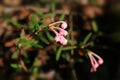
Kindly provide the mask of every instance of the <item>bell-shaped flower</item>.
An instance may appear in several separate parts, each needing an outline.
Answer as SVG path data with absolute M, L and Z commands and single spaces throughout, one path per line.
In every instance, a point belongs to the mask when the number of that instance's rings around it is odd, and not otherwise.
M 99 66 L 99 65 L 103 64 L 103 60 L 100 56 L 96 54 L 91 51 L 88 51 L 88 55 L 90 59 L 92 67 L 91 70 L 91 72 L 95 72 Z M 97 59 L 97 60 L 96 61 L 96 59 Z
M 67 45 L 67 41 L 68 42 L 66 38 L 65 40 L 65 36 L 69 35 L 67 34 L 69 33 L 65 30 L 67 27 L 67 23 L 63 21 L 57 21 L 59 22 L 55 22 L 49 25 L 49 29 L 54 32 L 56 36 L 55 36 L 54 40 L 57 42 L 59 42 L 63 45 Z M 63 24 L 59 27 L 55 27 L 56 24 L 58 24 L 61 23 Z

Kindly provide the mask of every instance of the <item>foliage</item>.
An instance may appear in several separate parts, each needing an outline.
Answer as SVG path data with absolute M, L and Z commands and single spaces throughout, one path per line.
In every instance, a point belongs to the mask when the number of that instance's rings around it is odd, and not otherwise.
M 4 68 L 6 64 L 8 68 L 14 72 L 11 72 L 10 77 L 14 75 L 14 74 L 25 73 L 30 80 L 39 80 L 37 79 L 44 80 L 79 80 L 80 69 L 78 69 L 79 65 L 83 64 L 84 68 L 89 73 L 91 69 L 91 75 L 93 71 L 94 72 L 98 71 L 99 73 L 100 67 L 98 70 L 98 66 L 100 66 L 105 61 L 98 55 L 101 55 L 100 51 L 96 50 L 99 46 L 101 51 L 103 50 L 107 47 L 103 44 L 101 45 L 100 37 L 106 37 L 107 32 L 102 32 L 100 24 L 96 19 L 97 15 L 102 16 L 103 14 L 103 10 L 104 2 L 103 4 L 98 1 L 100 0 L 90 0 L 92 1 L 84 0 L 87 1 L 81 0 L 74 0 L 76 1 L 68 0 L 60 0 L 62 1 L 57 0 L 50 2 L 52 1 L 46 0 L 40 0 L 36 1 L 33 1 L 34 3 L 32 7 L 30 6 L 23 8 L 17 8 L 17 11 L 16 9 L 12 7 L 13 9 L 10 8 L 10 12 L 6 10 L 0 19 L 0 22 L 2 22 L 1 26 L 3 25 L 3 27 L 1 27 L 0 39 L 0 43 L 4 45 L 5 51 L 1 52 L 0 53 L 0 54 L 4 52 L 5 57 L 3 58 L 6 62 L 6 56 L 8 61 L 3 66 Z M 119 43 L 120 41 L 118 36 L 120 35 L 119 31 L 112 33 L 108 35 L 107 36 L 108 39 L 113 40 L 113 42 Z M 66 74 L 71 74 L 70 78 L 65 78 L 62 74 L 61 75 L 62 69 L 64 73 L 64 69 L 68 69 L 69 72 Z M 0 55 L 0 66 L 0 68 L 2 64 L 2 60 Z M 10 80 L 16 80 L 13 76 Z M 5 5 L 12 6 L 14 5 L 7 4 Z M 0 49 L 1 51 L 1 46 Z

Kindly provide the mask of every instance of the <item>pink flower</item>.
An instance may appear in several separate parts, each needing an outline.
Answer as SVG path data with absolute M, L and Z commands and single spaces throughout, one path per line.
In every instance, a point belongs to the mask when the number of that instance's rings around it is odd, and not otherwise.
M 59 40 L 61 39 L 57 36 L 53 39 L 57 42 L 61 41 Z
M 67 40 L 63 37 L 65 36 L 59 35 L 58 35 L 53 39 L 57 42 L 60 42 L 61 44 L 66 45 L 67 44 Z
M 62 22 L 61 28 L 66 29 L 67 27 L 67 23 L 63 21 Z
M 99 65 L 103 64 L 103 59 L 99 56 L 91 51 L 88 51 L 88 55 L 90 59 L 92 67 L 91 70 L 91 72 L 95 72 L 99 66 Z M 96 57 L 96 58 L 95 59 L 95 57 Z M 96 60 L 97 59 L 99 60 Z
M 56 28 L 60 31 L 60 34 L 64 36 L 68 35 L 68 32 L 65 30 L 60 28 Z
M 64 45 L 68 44 L 67 43 L 67 40 L 62 36 L 60 36 L 60 43 Z
M 59 42 L 63 45 L 66 45 L 67 44 L 67 40 L 65 38 L 66 35 L 67 37 L 68 33 L 66 30 L 63 29 L 67 28 L 67 23 L 63 21 L 59 21 L 54 23 L 53 23 L 49 25 L 49 29 L 54 32 L 56 36 L 55 36 L 54 40 L 57 42 Z M 62 23 L 61 27 L 62 28 L 58 27 L 53 26 L 59 23 Z

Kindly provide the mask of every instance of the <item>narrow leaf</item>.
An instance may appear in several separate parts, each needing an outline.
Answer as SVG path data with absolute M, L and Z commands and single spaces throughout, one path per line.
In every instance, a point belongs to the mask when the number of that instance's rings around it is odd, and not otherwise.
M 36 12 L 39 16 L 43 16 L 43 12 L 40 10 L 36 10 Z
M 20 24 L 15 20 L 11 19 L 7 19 L 7 21 L 15 26 L 19 27 L 20 26 L 22 25 Z
M 47 44 L 49 44 L 49 41 L 45 38 L 44 38 L 42 34 L 38 34 L 39 39 L 44 43 Z
M 34 16 L 31 16 L 31 19 L 35 26 L 35 29 L 38 29 L 39 27 L 38 21 L 36 20 Z
M 76 46 L 66 46 L 68 47 L 63 47 L 62 50 L 64 51 L 71 50 L 76 48 Z
M 36 75 L 37 75 L 38 71 L 38 67 L 34 67 L 33 70 L 33 74 Z
M 44 47 L 38 44 L 37 44 L 35 45 L 34 46 L 34 47 L 41 48 L 42 48 Z
M 98 31 L 98 27 L 95 21 L 92 21 L 92 25 L 94 32 L 97 32 Z
M 40 65 L 39 62 L 40 61 L 36 58 L 35 58 L 33 66 L 34 66 L 33 69 L 33 74 L 37 75 L 36 74 L 38 73 L 38 69 Z
M 64 19 L 65 15 L 64 12 L 60 17 L 59 21 L 60 19 L 60 21 Z
M 16 59 L 18 56 L 18 50 L 14 52 L 11 57 L 12 59 Z
M 66 54 L 62 54 L 62 57 L 65 59 L 67 59 L 65 60 L 69 62 L 70 60 L 70 56 Z
M 92 35 L 91 31 L 85 38 L 83 41 L 83 44 L 86 44 Z
M 54 38 L 53 37 L 49 32 L 50 31 L 45 31 L 46 34 L 50 41 L 53 41 Z
M 28 56 L 26 51 L 25 52 L 24 50 L 23 55 L 27 60 L 28 58 Z
M 11 67 L 15 68 L 19 68 L 21 66 L 17 64 L 10 64 Z
M 47 24 L 43 24 L 38 27 L 40 28 L 45 28 L 49 25 Z
M 60 57 L 62 50 L 63 46 L 60 46 L 56 54 L 56 61 L 58 61 Z
M 53 49 L 54 52 L 58 51 L 57 50 L 56 46 L 54 46 Z
M 68 35 L 66 36 L 67 40 L 70 39 L 71 35 L 71 31 L 73 30 L 69 29 L 68 31 Z
M 56 11 L 55 10 L 56 5 L 55 2 L 52 2 L 50 6 L 52 12 Z

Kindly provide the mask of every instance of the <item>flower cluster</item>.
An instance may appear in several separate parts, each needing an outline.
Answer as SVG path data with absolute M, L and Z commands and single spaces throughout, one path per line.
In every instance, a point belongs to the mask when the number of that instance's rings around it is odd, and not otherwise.
M 55 34 L 56 35 L 54 39 L 56 42 L 60 42 L 62 45 L 66 45 L 67 43 L 67 39 L 65 39 L 65 36 L 69 34 L 68 33 L 65 29 L 67 28 L 67 23 L 63 21 L 57 21 L 59 22 L 55 22 L 49 25 L 50 30 L 54 32 Z M 55 27 L 56 24 L 61 24 L 61 26 L 59 27 Z
M 95 72 L 99 66 L 99 65 L 103 64 L 103 60 L 100 56 L 96 54 L 91 51 L 88 51 L 88 55 L 90 59 L 92 65 L 91 72 Z M 96 58 L 95 59 L 95 57 L 96 57 Z M 97 59 L 97 60 L 96 61 L 96 59 Z

